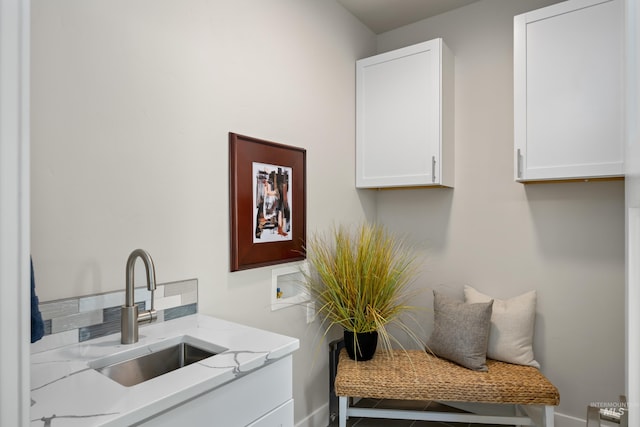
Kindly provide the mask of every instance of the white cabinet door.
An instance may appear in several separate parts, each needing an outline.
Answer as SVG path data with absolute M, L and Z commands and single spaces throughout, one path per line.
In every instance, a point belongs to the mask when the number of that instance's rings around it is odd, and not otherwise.
M 621 0 L 571 0 L 514 17 L 514 93 L 515 179 L 519 181 L 554 180 L 623 176 L 623 99 L 622 95 L 623 35 L 623 9 Z
M 356 187 L 361 188 L 444 185 L 453 187 L 453 57 L 441 38 L 359 60 L 356 64 L 357 81 L 356 96 Z
M 251 372 L 216 389 L 208 391 L 193 399 L 170 408 L 164 412 L 135 425 L 154 427 L 197 426 L 209 426 L 242 427 L 253 423 L 257 426 L 266 426 L 273 419 L 272 426 L 293 427 L 292 355 L 289 355 L 275 362 Z

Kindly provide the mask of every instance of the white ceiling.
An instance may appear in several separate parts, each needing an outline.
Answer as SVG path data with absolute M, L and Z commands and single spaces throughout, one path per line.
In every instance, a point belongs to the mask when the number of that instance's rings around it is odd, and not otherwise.
M 436 15 L 474 3 L 479 0 L 336 0 L 341 4 L 375 33 L 378 34 L 422 20 L 432 16 Z

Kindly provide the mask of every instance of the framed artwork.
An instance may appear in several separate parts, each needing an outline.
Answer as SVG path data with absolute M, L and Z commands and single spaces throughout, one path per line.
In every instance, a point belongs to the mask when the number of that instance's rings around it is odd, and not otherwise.
M 229 132 L 230 186 L 230 249 L 231 271 L 235 271 L 305 259 L 304 250 L 306 242 L 306 149 L 298 148 Z

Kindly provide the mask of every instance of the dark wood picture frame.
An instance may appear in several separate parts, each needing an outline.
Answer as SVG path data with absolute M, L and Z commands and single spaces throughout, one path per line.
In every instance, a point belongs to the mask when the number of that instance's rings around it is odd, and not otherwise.
M 281 144 L 229 132 L 229 149 L 230 191 L 229 195 L 230 211 L 230 271 L 236 271 L 301 260 L 305 259 L 304 249 L 306 244 L 306 149 Z M 278 200 L 282 199 L 281 194 L 290 194 L 290 204 L 285 195 L 286 210 L 282 209 L 277 213 L 276 219 L 265 220 L 261 212 L 264 204 L 255 202 L 261 200 L 256 193 L 260 180 L 254 169 L 256 164 L 273 165 L 275 170 L 270 174 L 260 171 L 262 181 L 267 189 L 272 189 Z M 268 232 L 274 241 L 256 242 L 263 234 Z M 283 181 L 287 184 L 283 192 L 282 185 Z

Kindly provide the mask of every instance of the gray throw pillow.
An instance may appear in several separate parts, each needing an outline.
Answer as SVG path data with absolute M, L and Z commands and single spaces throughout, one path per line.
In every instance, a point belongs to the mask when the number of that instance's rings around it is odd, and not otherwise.
M 467 368 L 477 371 L 487 371 L 486 362 L 486 355 L 490 331 L 493 300 L 488 302 L 468 304 L 448 297 L 434 290 L 434 329 L 427 343 L 427 350 L 438 356 L 449 360 Z

